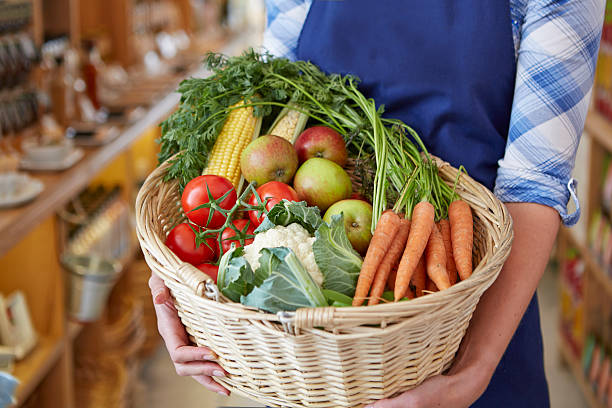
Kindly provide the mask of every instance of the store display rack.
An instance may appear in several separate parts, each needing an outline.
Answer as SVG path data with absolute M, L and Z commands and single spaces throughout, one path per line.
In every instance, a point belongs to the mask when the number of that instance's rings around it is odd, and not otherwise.
M 574 355 L 568 346 L 565 341 L 560 341 L 560 350 L 563 358 L 567 363 L 571 371 L 575 378 L 577 383 L 589 405 L 590 408 L 605 408 L 603 404 L 599 401 L 597 399 L 591 387 L 588 383 L 583 373 L 580 362 Z
M 562 227 L 558 237 L 557 256 L 560 261 L 565 258 L 568 249 L 572 248 L 578 252 L 579 256 L 584 262 L 584 270 L 581 275 L 584 287 L 583 300 L 583 310 L 579 312 L 583 321 L 578 323 L 579 330 L 578 349 L 573 348 L 562 329 L 559 333 L 559 345 L 562 359 L 567 362 L 590 408 L 604 408 L 604 404 L 596 398 L 593 389 L 586 379 L 581 366 L 581 350 L 587 336 L 591 334 L 602 337 L 607 335 L 606 328 L 602 327 L 601 314 L 604 310 L 598 310 L 602 303 L 612 304 L 612 279 L 607 273 L 599 258 L 595 255 L 589 243 L 578 237 L 586 236 L 591 234 L 579 234 L 571 229 Z M 612 122 L 603 115 L 593 109 L 588 113 L 585 128 L 585 137 L 589 138 L 588 160 L 586 162 L 588 173 L 586 200 L 582 202 L 583 212 L 582 216 L 587 220 L 587 224 L 591 228 L 591 221 L 594 214 L 601 211 L 602 186 L 605 175 L 602 170 L 604 165 L 606 155 L 612 153 Z M 560 285 L 563 290 L 567 284 L 560 273 Z
M 70 200 L 70 198 L 87 185 L 93 177 L 114 159 L 128 149 L 133 142 L 150 126 L 155 126 L 175 107 L 178 97 L 173 92 L 153 106 L 146 116 L 128 129 L 112 143 L 98 149 L 91 149 L 81 163 L 63 174 L 48 174 L 41 176 L 45 183 L 45 192 L 34 201 L 24 207 L 0 213 L 0 238 L 0 257 L 11 250 L 14 246 L 28 236 L 32 229 L 36 228 Z M 62 355 L 68 343 L 77 337 L 82 327 L 79 323 L 72 323 L 67 329 L 41 336 L 38 344 L 31 354 L 16 364 L 14 374 L 20 381 L 16 396 L 17 401 L 24 402 Z M 120 263 L 126 268 L 136 256 L 139 250 L 134 239 L 132 245 Z M 56 296 L 63 300 L 63 288 L 56 288 Z M 56 307 L 63 311 L 62 304 Z M 58 275 L 63 272 L 58 270 Z
M 45 219 L 52 215 L 64 205 L 76 194 L 89 184 L 90 180 L 116 157 L 127 150 L 149 127 L 155 126 L 176 108 L 180 95 L 172 92 L 151 107 L 144 117 L 123 131 L 120 136 L 110 143 L 99 148 L 87 149 L 85 156 L 77 165 L 63 173 L 47 173 L 36 176 L 43 181 L 45 188 L 44 192 L 32 202 L 22 207 L 0 212 L 0 237 L 11 237 L 12 239 L 0 239 L 0 257 L 19 241 L 31 230 Z M 193 75 L 200 75 L 200 71 L 194 71 Z
M 41 46 L 46 38 L 64 37 L 72 47 L 79 48 L 83 40 L 104 33 L 106 37 L 100 44 L 107 47 L 109 59 L 119 63 L 133 76 L 119 101 L 124 105 L 139 106 L 144 113 L 138 119 L 113 121 L 121 131 L 117 137 L 100 146 L 84 147 L 84 157 L 72 168 L 59 172 L 37 172 L 31 175 L 44 183 L 44 191 L 31 202 L 20 207 L 0 211 L 0 293 L 9 294 L 18 290 L 24 294 L 38 338 L 37 346 L 23 359 L 16 362 L 12 373 L 20 382 L 16 391 L 16 408 L 82 407 L 76 381 L 78 357 L 90 358 L 89 352 L 96 349 L 94 333 L 101 331 L 101 323 L 79 324 L 68 319 L 65 301 L 67 277 L 59 262 L 66 231 L 57 214 L 85 188 L 92 183 L 119 184 L 126 203 L 132 208 L 137 185 L 155 164 L 156 145 L 154 141 L 159 135 L 159 125 L 176 107 L 180 96 L 174 91 L 182 78 L 207 76 L 207 72 L 200 68 L 201 55 L 210 50 L 219 50 L 229 54 L 239 51 L 252 40 L 246 34 L 234 35 L 226 31 L 203 32 L 197 33 L 188 26 L 195 20 L 184 11 L 191 7 L 189 0 L 158 0 L 146 4 L 151 7 L 160 2 L 173 3 L 181 13 L 184 32 L 193 33 L 190 49 L 172 60 L 170 70 L 159 77 L 135 74 L 143 71 L 137 62 L 140 50 L 133 46 L 136 37 L 143 34 L 132 29 L 133 10 L 144 5 L 138 0 L 19 0 L 32 6 L 31 33 L 37 46 Z M 124 268 L 114 291 L 128 297 L 133 282 L 146 283 L 148 270 L 141 268 L 141 252 L 134 237 L 120 262 Z M 122 306 L 110 307 L 108 302 L 105 317 Z M 28 135 L 37 132 L 34 126 L 21 132 Z M 151 300 L 139 292 L 139 298 Z M 150 343 L 154 345 L 155 335 Z

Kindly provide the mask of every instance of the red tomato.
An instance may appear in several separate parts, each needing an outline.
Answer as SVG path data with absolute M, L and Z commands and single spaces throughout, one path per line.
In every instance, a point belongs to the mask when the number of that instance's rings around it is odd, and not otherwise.
M 215 229 L 221 227 L 225 222 L 225 217 L 223 213 L 212 210 L 213 214 L 209 224 L 207 224 L 211 209 L 207 208 L 203 208 L 193 211 L 193 209 L 209 202 L 207 187 L 213 197 L 216 201 L 230 191 L 230 193 L 219 204 L 220 207 L 227 210 L 231 209 L 235 205 L 237 198 L 236 192 L 230 181 L 223 177 L 214 175 L 203 175 L 192 179 L 185 187 L 181 200 L 183 209 L 187 217 L 194 223 L 200 226 Z
M 199 229 L 198 227 L 187 223 L 182 223 L 172 229 L 166 239 L 166 244 L 182 261 L 197 265 L 206 262 L 213 261 L 216 257 L 218 245 L 217 241 L 212 237 L 207 239 L 205 243 L 200 244 L 197 249 L 195 243 L 196 237 L 194 229 Z
M 218 266 L 208 263 L 205 263 L 198 265 L 197 268 L 206 274 L 211 277 L 215 284 L 217 283 L 218 270 Z
M 236 236 L 236 232 L 230 227 L 227 227 L 222 234 L 222 248 L 224 253 L 230 250 L 232 243 L 235 243 L 237 248 L 238 247 L 242 246 L 238 238 L 232 238 Z M 234 226 L 241 231 L 244 231 L 247 224 L 249 225 L 246 229 L 246 234 L 250 235 L 254 235 L 254 230 L 255 228 L 252 223 L 245 219 L 238 219 L 233 221 Z M 249 238 L 244 240 L 245 245 L 248 245 L 253 242 L 254 238 Z
M 262 201 L 266 203 L 266 208 L 268 211 L 283 199 L 286 199 L 290 201 L 300 201 L 296 191 L 290 186 L 284 183 L 276 181 L 271 181 L 262 185 L 258 188 L 256 190 Z M 249 211 L 249 217 L 252 223 L 255 228 L 260 225 L 265 217 L 264 213 L 258 218 L 258 211 Z M 249 199 L 249 205 L 257 205 L 258 202 L 254 194 Z

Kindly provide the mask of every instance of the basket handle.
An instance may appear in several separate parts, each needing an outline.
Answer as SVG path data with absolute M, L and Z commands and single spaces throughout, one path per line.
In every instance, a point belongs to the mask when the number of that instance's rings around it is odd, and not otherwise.
M 329 327 L 334 321 L 335 307 L 319 307 L 315 308 L 301 308 L 296 310 L 292 320 L 290 323 L 296 331 L 300 329 L 307 329 L 315 327 Z
M 183 261 L 177 269 L 177 276 L 179 279 L 179 281 L 187 285 L 195 294 L 199 296 L 203 296 L 206 286 L 206 281 L 210 279 L 207 275 L 192 265 Z

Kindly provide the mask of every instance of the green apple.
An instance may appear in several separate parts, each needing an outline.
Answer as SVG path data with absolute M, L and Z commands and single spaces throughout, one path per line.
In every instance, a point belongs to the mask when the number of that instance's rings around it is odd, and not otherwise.
M 346 199 L 337 202 L 328 208 L 324 215 L 323 220 L 330 223 L 333 215 L 339 214 L 343 214 L 344 226 L 349 240 L 356 251 L 365 256 L 366 252 L 372 237 L 371 228 L 373 208 L 368 202 L 358 199 Z
M 260 186 L 270 181 L 278 181 L 284 183 L 290 183 L 296 171 L 298 164 L 298 158 L 294 147 L 290 142 L 278 136 L 272 135 L 263 135 L 249 143 L 242 153 L 240 159 L 241 173 L 248 182 L 255 182 Z
M 294 187 L 300 199 L 304 200 L 311 206 L 318 206 L 322 212 L 326 210 L 336 202 L 349 197 L 352 192 L 352 184 L 349 176 L 343 168 L 333 161 L 321 158 L 311 158 L 304 163 L 296 172 L 294 180 Z

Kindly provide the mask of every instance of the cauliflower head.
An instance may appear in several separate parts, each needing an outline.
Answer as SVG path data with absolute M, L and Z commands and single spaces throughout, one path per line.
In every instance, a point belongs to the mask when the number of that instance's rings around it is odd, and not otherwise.
M 253 243 L 244 247 L 244 257 L 254 270 L 259 267 L 259 262 L 260 252 L 262 248 L 286 247 L 292 250 L 313 279 L 320 287 L 323 282 L 323 276 L 316 263 L 312 247 L 315 240 L 304 227 L 296 223 L 285 226 L 278 226 L 263 232 L 256 234 Z

